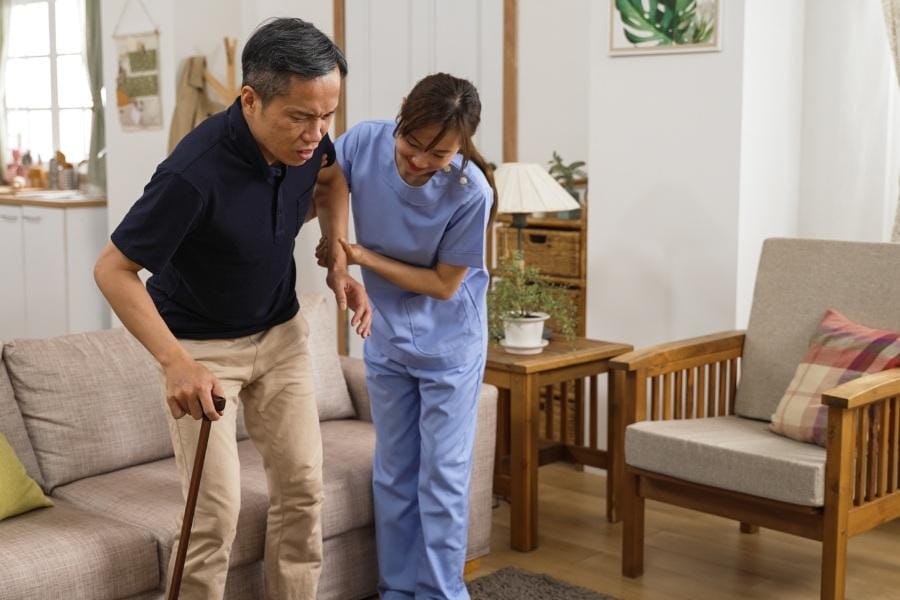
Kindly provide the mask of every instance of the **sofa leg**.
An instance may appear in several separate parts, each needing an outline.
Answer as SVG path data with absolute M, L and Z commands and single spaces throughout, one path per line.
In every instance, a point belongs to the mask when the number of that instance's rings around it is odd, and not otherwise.
M 622 572 L 625 577 L 634 578 L 639 577 L 643 572 L 644 532 L 645 500 L 639 494 L 639 477 L 632 473 L 628 472 L 627 468 L 620 483 L 621 487 L 621 512 L 624 523 L 623 530 Z
M 748 523 L 742 522 L 740 524 L 740 529 L 741 533 L 748 534 L 756 534 L 759 530 L 759 526 Z

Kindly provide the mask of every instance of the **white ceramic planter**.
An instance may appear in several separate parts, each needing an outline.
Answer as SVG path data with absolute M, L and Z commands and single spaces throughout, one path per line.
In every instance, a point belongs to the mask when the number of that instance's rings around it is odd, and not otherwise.
M 526 317 L 508 317 L 503 319 L 505 332 L 505 339 L 501 341 L 501 345 L 505 348 L 507 352 L 518 354 L 539 354 L 547 343 L 542 337 L 545 320 L 549 319 L 548 313 L 534 313 Z

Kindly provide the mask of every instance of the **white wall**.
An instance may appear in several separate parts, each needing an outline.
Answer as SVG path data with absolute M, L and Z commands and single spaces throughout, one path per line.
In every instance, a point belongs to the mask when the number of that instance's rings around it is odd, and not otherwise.
M 241 14 L 242 28 L 241 41 L 246 41 L 259 24 L 268 19 L 275 17 L 296 17 L 312 23 L 327 35 L 333 36 L 333 10 L 332 1 L 326 0 L 241 0 Z
M 709 53 L 616 57 L 608 57 L 609 2 L 591 2 L 590 31 L 603 33 L 591 37 L 589 157 L 590 161 L 591 209 L 589 213 L 588 306 L 587 332 L 590 337 L 627 341 L 638 346 L 732 328 L 735 322 L 737 275 L 741 113 L 743 66 L 743 1 L 725 5 L 722 17 L 722 51 Z
M 588 138 L 590 75 L 590 41 L 595 35 L 588 17 L 592 0 L 519 0 L 518 56 L 519 60 L 518 121 L 518 161 L 546 165 L 556 149 L 566 163 L 588 159 Z
M 165 154 L 171 113 L 174 107 L 176 59 L 175 52 L 176 19 L 173 0 L 163 0 L 144 4 L 160 32 L 160 87 L 164 126 L 157 130 L 126 132 L 120 126 L 114 100 L 118 58 L 116 43 L 112 36 L 117 22 L 122 14 L 119 32 L 124 33 L 139 33 L 149 29 L 139 3 L 129 3 L 125 0 L 108 0 L 101 3 L 101 13 L 103 37 L 103 66 L 107 100 L 105 113 L 107 160 L 107 174 L 108 220 L 110 232 L 116 227 L 135 200 L 140 196 L 143 187 Z M 128 12 L 121 14 L 127 4 Z
M 892 93 L 892 110 L 888 122 L 888 130 L 893 132 L 893 137 L 891 141 L 891 151 L 889 157 L 889 165 L 893 165 L 893 171 L 887 169 L 885 174 L 886 178 L 885 184 L 887 201 L 885 220 L 886 229 L 885 234 L 885 239 L 890 239 L 895 242 L 900 242 L 900 84 L 898 87 L 894 87 Z
M 749 316 L 753 289 L 762 242 L 768 237 L 796 237 L 798 227 L 803 91 L 804 28 L 807 5 L 806 0 L 754 0 L 745 7 L 741 128 L 741 152 L 736 307 L 736 327 L 745 329 Z
M 209 66 L 221 81 L 225 81 L 225 60 L 223 40 L 225 36 L 236 37 L 241 34 L 240 0 L 195 0 L 186 3 L 173 0 L 158 0 L 144 3 L 160 32 L 160 83 L 164 120 L 163 127 L 158 130 L 127 132 L 120 127 L 114 103 L 117 60 L 117 47 L 112 35 L 123 8 L 129 5 L 118 30 L 123 33 L 147 31 L 147 24 L 139 3 L 123 0 L 106 0 L 102 4 L 104 79 L 107 91 L 106 123 L 108 219 L 110 231 L 116 227 L 130 207 L 140 196 L 144 187 L 158 164 L 166 157 L 169 129 L 174 108 L 177 82 L 183 59 L 195 54 L 205 54 L 210 60 Z
M 881 2 L 877 0 L 846 2 L 842 0 L 817 0 L 809 4 L 806 13 L 802 159 L 800 193 L 799 235 L 806 237 L 877 241 L 889 239 L 892 208 L 896 203 L 896 179 L 900 163 L 900 155 L 894 142 L 898 126 L 896 81 L 893 75 Z
M 347 56 L 351 71 L 347 79 L 347 118 L 349 126 L 366 119 L 393 119 L 397 115 L 402 99 L 418 80 L 427 74 L 443 71 L 471 80 L 478 89 L 482 104 L 482 122 L 475 140 L 487 160 L 500 161 L 502 145 L 502 3 L 491 0 L 461 0 L 451 3 L 429 0 L 355 0 L 347 3 L 346 24 Z

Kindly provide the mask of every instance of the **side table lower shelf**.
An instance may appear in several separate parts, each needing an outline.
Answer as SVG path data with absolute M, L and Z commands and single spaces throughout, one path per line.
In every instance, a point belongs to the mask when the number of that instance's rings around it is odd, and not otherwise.
M 578 338 L 571 342 L 554 340 L 541 355 L 529 356 L 511 355 L 496 347 L 489 349 L 485 381 L 500 388 L 494 487 L 495 494 L 509 499 L 511 507 L 511 545 L 515 550 L 528 551 L 537 547 L 538 522 L 537 511 L 537 478 L 539 465 L 562 460 L 607 469 L 607 518 L 616 521 L 616 473 L 614 457 L 617 446 L 614 376 L 607 376 L 607 451 L 599 448 L 600 375 L 609 372 L 609 359 L 632 350 L 631 345 Z M 545 407 L 542 423 L 541 412 L 542 393 Z M 542 424 L 547 438 L 542 440 L 540 434 Z M 554 411 L 558 391 L 559 411 Z M 560 439 L 552 439 L 558 429 Z

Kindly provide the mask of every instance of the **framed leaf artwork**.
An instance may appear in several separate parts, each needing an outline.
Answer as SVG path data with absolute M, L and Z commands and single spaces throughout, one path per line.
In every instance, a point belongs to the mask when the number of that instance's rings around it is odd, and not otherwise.
M 610 0 L 610 45 L 609 52 L 611 56 L 720 51 L 721 0 Z

